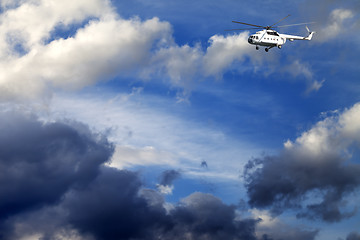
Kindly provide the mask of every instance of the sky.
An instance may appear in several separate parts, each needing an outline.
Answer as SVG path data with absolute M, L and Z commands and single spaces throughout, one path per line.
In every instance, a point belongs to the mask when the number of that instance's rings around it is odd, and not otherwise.
M 0 0 L 0 239 L 42 240 L 183 239 L 286 240 L 360 240 L 360 108 L 359 59 L 360 2 L 356 0 L 245 1 L 135 0 Z M 288 42 L 281 49 L 273 48 L 268 52 L 247 43 L 247 39 L 255 30 L 223 31 L 240 27 L 232 20 L 265 26 L 274 24 L 289 14 L 283 25 L 310 22 L 309 29 L 316 32 L 312 40 Z M 306 28 L 302 25 L 282 28 L 279 33 L 307 36 Z

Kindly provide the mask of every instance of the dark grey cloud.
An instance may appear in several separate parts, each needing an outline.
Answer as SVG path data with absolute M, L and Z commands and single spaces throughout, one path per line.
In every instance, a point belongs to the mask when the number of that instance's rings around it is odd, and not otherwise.
M 170 239 L 174 240 L 187 239 L 212 240 L 228 239 L 239 240 L 257 240 L 255 231 L 260 219 L 241 219 L 236 212 L 236 206 L 224 204 L 221 200 L 210 194 L 200 193 L 194 193 L 184 199 L 179 203 L 169 207 L 160 193 L 151 189 L 143 189 L 138 175 L 129 171 L 121 171 L 104 167 L 99 175 L 88 188 L 70 192 L 61 205 L 66 213 L 66 223 L 77 230 L 83 235 L 92 236 L 96 239 Z M 282 237 L 290 237 L 294 239 L 314 239 L 318 231 L 305 231 L 290 229 L 285 233 L 279 234 L 276 227 L 268 231 L 270 236 L 281 237 L 274 240 L 286 239 Z
M 319 232 L 319 230 L 315 230 L 301 229 L 284 224 L 279 222 L 270 227 L 265 227 L 263 230 L 261 226 L 257 228 L 258 234 L 262 236 L 260 239 L 263 240 L 283 240 L 287 239 L 296 240 L 311 240 L 316 239 L 317 236 Z
M 142 185 L 137 174 L 129 171 L 122 171 L 103 166 L 98 176 L 87 188 L 79 189 L 74 189 L 68 192 L 62 202 L 49 210 L 39 211 L 26 218 L 27 224 L 32 224 L 28 229 L 36 228 L 45 232 L 45 237 L 41 240 L 55 239 L 57 229 L 66 229 L 64 236 L 75 234 L 69 230 L 76 230 L 77 237 L 103 240 L 112 239 L 172 239 L 176 240 L 185 239 L 216 240 L 221 239 L 248 240 L 256 240 L 255 229 L 258 220 L 250 219 L 239 219 L 235 211 L 235 206 L 225 204 L 219 199 L 209 194 L 195 193 L 187 197 L 180 203 L 168 209 L 164 206 L 165 202 L 161 194 L 154 190 L 148 189 L 141 189 Z M 42 225 L 48 217 L 50 226 Z M 40 214 L 41 219 L 30 221 L 31 217 L 37 218 Z
M 174 170 L 166 170 L 164 171 L 163 171 L 160 177 L 160 185 L 167 186 L 168 186 L 172 185 L 173 181 L 180 177 L 181 175 L 182 174 L 178 171 Z
M 139 176 L 134 172 L 114 169 L 103 164 L 110 159 L 114 147 L 104 138 L 89 131 L 88 127 L 76 122 L 53 122 L 45 123 L 32 116 L 27 116 L 17 113 L 1 113 L 0 134 L 0 239 L 12 240 L 37 236 L 42 240 L 67 239 L 98 240 L 121 239 L 171 239 L 175 240 L 186 239 L 213 240 L 223 239 L 246 240 L 256 240 L 255 232 L 259 219 L 241 219 L 236 211 L 236 206 L 225 204 L 219 199 L 209 194 L 195 193 L 182 200 L 180 203 L 172 205 L 165 202 L 164 197 L 158 191 L 144 188 Z M 178 171 L 170 170 L 163 173 L 161 183 L 169 185 L 181 175 Z
M 100 165 L 107 161 L 113 152 L 113 147 L 105 138 L 92 134 L 87 127 L 79 123 L 73 122 L 62 123 L 58 122 L 43 123 L 34 116 L 26 115 L 14 112 L 1 112 L 0 117 L 0 233 L 0 238 L 7 239 L 15 232 L 13 223 L 21 214 L 24 219 L 27 213 L 41 209 L 59 203 L 65 194 L 71 189 L 78 189 L 85 188 L 97 177 Z M 45 222 L 50 223 L 47 219 Z
M 284 233 L 275 233 L 272 235 L 266 234 L 262 235 L 262 236 L 261 240 L 283 240 L 287 239 L 296 240 L 303 240 L 305 239 L 310 240 L 314 240 L 316 237 L 318 233 L 318 230 L 309 231 L 301 230 L 298 229 L 294 230 L 291 229 Z
M 97 176 L 98 169 L 101 164 L 108 160 L 113 151 L 112 146 L 104 139 L 98 139 L 84 126 L 80 124 L 48 123 L 42 123 L 32 116 L 26 116 L 15 113 L 0 113 L 0 120 L 0 220 L 20 212 L 36 208 L 41 207 L 45 204 L 51 204 L 59 201 L 62 195 L 72 187 L 83 187 Z
M 253 207 L 262 208 L 270 208 L 273 214 L 279 214 L 286 209 L 291 208 L 298 211 L 297 217 L 304 217 L 312 219 L 319 219 L 329 222 L 336 222 L 354 215 L 356 210 L 345 210 L 342 208 L 345 204 L 346 196 L 356 190 L 360 185 L 360 165 L 346 161 L 342 156 L 335 154 L 326 154 L 315 156 L 294 151 L 285 151 L 276 156 L 265 156 L 261 158 L 250 160 L 247 164 L 244 171 L 245 185 L 249 198 L 249 205 Z M 311 196 L 318 201 L 304 204 L 306 200 L 311 201 Z
M 255 240 L 255 228 L 257 221 L 252 219 L 238 220 L 235 212 L 236 207 L 222 203 L 219 199 L 209 194 L 195 193 L 186 198 L 179 204 L 169 210 L 165 210 L 163 197 L 158 192 L 151 190 L 145 190 L 139 195 L 142 186 L 137 175 L 132 172 L 103 168 L 102 172 L 89 188 L 81 191 L 72 192 L 63 203 L 68 213 L 68 222 L 82 233 L 92 235 L 97 239 L 210 239 L 241 239 Z
M 87 233 L 92 235 L 97 239 L 151 239 L 155 232 L 167 228 L 171 228 L 171 222 L 164 209 L 158 205 L 150 206 L 145 199 L 139 195 L 139 190 L 142 185 L 138 177 L 135 173 L 126 171 L 119 171 L 115 169 L 104 167 L 101 173 L 95 181 L 87 188 L 82 190 L 71 192 L 64 201 L 63 206 L 68 212 L 68 222 L 82 233 Z
M 224 204 L 217 198 L 209 194 L 199 193 L 195 193 L 184 199 L 182 203 L 174 209 L 171 213 L 172 218 L 175 224 L 171 232 L 166 233 L 166 239 L 184 239 L 187 235 L 191 239 L 240 239 L 255 240 L 255 227 L 258 220 L 250 219 L 236 220 L 235 206 Z
M 354 232 L 350 233 L 347 237 L 346 240 L 360 240 L 360 233 Z

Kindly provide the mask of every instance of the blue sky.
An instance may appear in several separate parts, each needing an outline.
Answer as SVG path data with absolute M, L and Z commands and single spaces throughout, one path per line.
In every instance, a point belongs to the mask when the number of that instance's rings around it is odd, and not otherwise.
M 340 1 L 321 0 L 317 1 L 168 1 L 123 0 L 119 1 L 95 0 L 85 1 L 25 0 L 11 1 L 5 0 L 1 2 L 0 29 L 0 93 L 3 136 L 0 140 L 0 165 L 4 175 L 0 189 L 0 196 L 9 196 L 0 205 L 0 229 L 5 239 L 175 239 L 185 237 L 189 239 L 340 239 L 347 240 L 360 239 L 359 191 L 360 183 L 359 147 L 360 143 L 359 47 L 358 40 L 360 3 L 354 0 Z M 316 32 L 312 41 L 287 42 L 282 49 L 273 48 L 267 54 L 262 47 L 259 51 L 246 42 L 252 31 L 227 32 L 223 30 L 239 27 L 233 20 L 260 25 L 271 25 L 291 13 L 283 23 L 317 22 L 308 26 Z M 286 34 L 307 35 L 305 26 L 280 29 Z

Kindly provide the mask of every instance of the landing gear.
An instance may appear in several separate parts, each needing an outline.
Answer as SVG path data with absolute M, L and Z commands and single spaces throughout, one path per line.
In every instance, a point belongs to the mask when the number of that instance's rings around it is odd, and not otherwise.
M 271 46 L 267 48 L 265 48 L 265 51 L 267 52 L 272 48 L 275 46 Z
M 259 46 L 256 46 L 256 50 L 259 50 Z
M 282 45 L 278 45 L 278 48 L 281 49 L 282 47 Z

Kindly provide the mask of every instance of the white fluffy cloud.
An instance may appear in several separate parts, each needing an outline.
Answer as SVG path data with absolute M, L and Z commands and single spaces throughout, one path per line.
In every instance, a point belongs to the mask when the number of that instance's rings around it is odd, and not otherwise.
M 173 42 L 171 25 L 156 18 L 143 21 L 137 18 L 126 20 L 122 19 L 111 6 L 109 1 L 103 0 L 77 1 L 64 1 L 26 0 L 13 3 L 6 1 L 1 3 L 4 11 L 0 16 L 0 91 L 3 99 L 39 96 L 49 88 L 78 89 L 118 75 L 135 74 L 139 77 L 156 77 L 160 76 L 170 80 L 170 85 L 186 89 L 190 88 L 195 78 L 219 75 L 230 66 L 234 60 L 242 60 L 248 53 L 249 47 L 246 41 L 247 33 L 229 36 L 214 36 L 210 38 L 209 46 L 205 52 L 199 44 L 193 47 L 188 45 L 180 46 Z M 76 23 L 76 33 L 66 38 L 60 38 L 56 36 L 58 29 L 67 30 Z
M 85 19 L 91 17 L 105 17 L 112 14 L 112 11 L 108 1 L 91 0 L 87 1 L 82 0 L 78 1 L 74 1 L 66 0 L 62 1 L 50 0 L 40 0 L 36 1 L 21 1 L 21 5 L 15 8 L 8 9 L 0 16 L 1 22 L 0 34 L 1 44 L 1 57 L 6 57 L 8 52 L 5 50 L 10 46 L 16 44 L 22 44 L 25 49 L 30 50 L 35 46 L 42 43 L 51 36 L 51 33 L 57 25 L 67 25 L 81 22 Z M 8 1 L 2 4 L 9 6 Z
M 202 78 L 211 76 L 217 78 L 222 76 L 223 72 L 230 68 L 234 61 L 243 61 L 246 57 L 260 61 L 260 59 L 257 59 L 257 54 L 252 54 L 254 49 L 247 44 L 248 32 L 243 32 L 237 35 L 230 35 L 226 36 L 220 35 L 214 35 L 208 40 L 209 45 L 204 51 L 199 44 L 192 47 L 188 45 L 180 46 L 174 44 L 167 48 L 162 48 L 158 50 L 151 60 L 151 70 L 148 70 L 148 73 L 165 73 L 171 81 L 173 85 L 185 88 L 191 88 L 192 82 L 194 78 Z
M 195 76 L 199 76 L 200 71 L 202 64 L 203 53 L 200 47 L 190 47 L 189 45 L 179 46 L 174 44 L 168 47 L 159 49 L 152 57 L 150 67 L 143 72 L 149 75 L 161 75 L 165 74 L 174 86 L 186 88 L 191 88 L 192 82 Z
M 93 1 L 85 4 L 80 1 L 75 4 L 70 4 L 71 8 L 61 7 L 55 10 L 57 4 L 45 1 L 36 5 L 27 3 L 14 10 L 3 13 L 3 25 L 11 25 L 0 34 L 0 38 L 5 38 L 12 32 L 18 32 L 18 41 L 26 50 L 26 54 L 19 54 L 15 49 L 8 54 L 9 45 L 14 44 L 15 40 L 9 42 L 1 41 L 4 45 L 0 50 L 2 58 L 0 64 L 1 73 L 0 78 L 0 87 L 3 98 L 17 96 L 31 96 L 41 94 L 46 87 L 51 86 L 74 89 L 80 88 L 123 72 L 130 72 L 136 65 L 145 63 L 154 43 L 159 39 L 163 40 L 169 35 L 170 27 L 168 23 L 161 22 L 156 18 L 143 22 L 137 19 L 127 20 L 120 19 L 110 11 L 104 1 Z M 51 37 L 51 32 L 57 24 L 68 24 L 83 20 L 89 17 L 99 17 L 91 21 L 83 28 L 78 29 L 76 35 L 65 39 L 61 38 L 53 40 L 47 44 L 43 41 Z M 23 17 L 27 12 L 38 17 L 32 17 L 30 23 Z M 49 18 L 46 14 L 50 12 L 50 21 L 44 20 Z M 62 14 L 62 8 L 67 14 Z M 56 15 L 51 13 L 58 11 Z
M 329 154 L 349 154 L 348 147 L 355 143 L 360 144 L 360 103 L 354 104 L 354 106 L 340 114 L 336 113 L 334 116 L 328 117 L 318 123 L 312 128 L 304 133 L 293 142 L 289 141 L 285 142 L 285 148 L 289 150 L 295 150 L 316 157 L 325 156 Z
M 78 89 L 119 76 L 134 76 L 138 78 L 165 79 L 169 86 L 181 88 L 185 94 L 193 89 L 195 81 L 209 77 L 220 78 L 224 72 L 232 67 L 234 63 L 250 59 L 255 65 L 271 59 L 262 57 L 247 43 L 248 31 L 235 35 L 215 35 L 210 38 L 206 49 L 198 43 L 194 46 L 185 45 L 180 46 L 173 41 L 171 24 L 154 18 L 143 21 L 138 18 L 122 19 L 107 0 L 72 1 L 38 0 L 23 0 L 12 3 L 8 1 L 2 2 L 3 12 L 0 16 L 0 92 L 1 100 L 9 100 L 20 98 L 29 98 L 51 94 L 53 88 L 72 89 Z M 321 87 L 321 83 L 316 82 L 308 88 L 315 90 Z M 69 36 L 64 38 L 59 32 L 68 32 Z
M 248 32 L 243 32 L 238 35 L 233 35 L 225 37 L 221 35 L 216 35 L 211 37 L 209 41 L 210 44 L 204 57 L 204 69 L 205 75 L 214 75 L 216 76 L 221 75 L 224 70 L 236 60 L 240 61 L 244 59 L 245 56 L 250 56 L 253 52 L 253 48 L 249 48 L 247 41 L 248 36 Z

